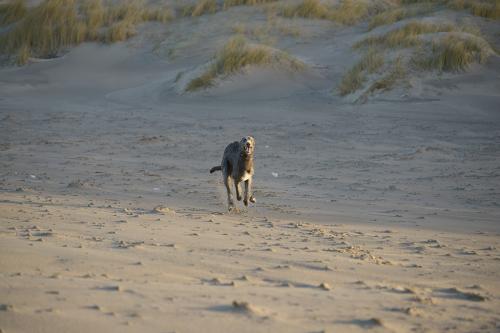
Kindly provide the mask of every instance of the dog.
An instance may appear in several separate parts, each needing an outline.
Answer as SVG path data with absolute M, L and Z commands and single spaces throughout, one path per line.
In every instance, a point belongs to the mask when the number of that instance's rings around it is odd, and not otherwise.
M 248 206 L 249 201 L 255 204 L 256 200 L 252 193 L 252 180 L 254 173 L 254 168 L 253 159 L 255 148 L 255 139 L 251 136 L 247 136 L 238 141 L 231 143 L 225 148 L 222 159 L 221 165 L 211 168 L 210 173 L 217 171 L 222 171 L 223 180 L 227 191 L 228 203 L 228 210 L 232 211 L 235 207 L 231 190 L 232 184 L 234 183 L 236 193 L 236 197 L 239 202 L 242 198 L 241 193 L 240 183 L 244 181 L 244 191 L 243 202 L 245 206 Z

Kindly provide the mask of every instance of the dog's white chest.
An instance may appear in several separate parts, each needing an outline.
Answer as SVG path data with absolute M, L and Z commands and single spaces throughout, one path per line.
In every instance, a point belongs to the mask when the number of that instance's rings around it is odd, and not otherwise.
M 242 176 L 241 181 L 245 181 L 251 178 L 252 175 L 249 173 L 245 171 Z

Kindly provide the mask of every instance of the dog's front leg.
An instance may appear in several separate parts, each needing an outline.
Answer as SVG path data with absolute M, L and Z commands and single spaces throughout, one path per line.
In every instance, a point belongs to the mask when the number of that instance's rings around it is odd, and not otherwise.
M 234 207 L 235 206 L 234 203 L 231 190 L 232 183 L 232 179 L 230 176 L 226 175 L 224 177 L 224 183 L 227 191 L 228 203 L 228 210 L 231 211 Z
M 235 185 L 236 195 L 238 201 L 241 201 L 242 198 L 241 193 L 240 182 L 235 181 Z
M 249 179 L 245 181 L 245 186 L 244 201 L 244 205 L 247 206 L 248 206 L 248 201 L 255 203 L 256 200 L 255 199 L 252 193 L 252 178 L 249 178 Z

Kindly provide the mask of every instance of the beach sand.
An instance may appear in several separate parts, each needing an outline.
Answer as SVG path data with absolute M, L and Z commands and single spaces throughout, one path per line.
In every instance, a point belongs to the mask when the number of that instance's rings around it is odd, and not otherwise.
M 310 66 L 303 74 L 254 68 L 226 79 L 210 89 L 188 94 L 180 90 L 184 78 L 208 61 L 217 47 L 228 37 L 235 22 L 259 12 L 255 7 L 234 9 L 229 20 L 226 12 L 171 23 L 166 29 L 156 24 L 144 24 L 138 36 L 124 43 L 104 45 L 85 42 L 60 58 L 35 61 L 23 67 L 2 67 L 0 75 L 0 332 L 361 332 L 498 332 L 500 328 L 500 75 L 500 58 L 493 56 L 483 66 L 475 65 L 465 72 L 411 78 L 412 88 L 380 93 L 361 105 L 331 92 L 344 72 L 355 60 L 349 46 L 365 32 L 360 26 L 341 27 L 320 21 L 294 20 L 304 33 L 301 44 L 284 37 L 280 46 Z M 225 145 L 249 134 L 256 138 L 254 187 L 257 204 L 229 214 L 220 173 L 209 174 L 209 169 L 220 162 Z M 174 57 L 163 56 L 174 47 Z

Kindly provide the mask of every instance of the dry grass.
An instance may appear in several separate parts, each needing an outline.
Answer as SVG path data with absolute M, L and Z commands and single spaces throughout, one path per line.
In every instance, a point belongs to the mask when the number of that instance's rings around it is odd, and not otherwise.
M 456 26 L 452 24 L 442 24 L 413 21 L 400 28 L 391 31 L 380 36 L 370 36 L 354 44 L 353 48 L 372 47 L 407 47 L 420 45 L 421 41 L 420 35 L 424 34 L 442 32 L 448 32 L 457 30 Z
M 155 8 L 144 8 L 143 15 L 143 21 L 154 21 L 163 23 L 167 23 L 173 20 L 174 18 L 174 13 L 170 8 L 166 7 L 159 7 Z
M 376 1 L 342 0 L 336 7 L 330 7 L 317 0 L 303 0 L 302 2 L 296 5 L 285 6 L 280 13 L 285 17 L 299 17 L 313 19 L 322 19 L 329 20 L 348 25 L 356 24 L 365 18 L 386 8 L 386 6 L 383 1 Z
M 358 0 L 343 0 L 340 5 L 333 9 L 330 14 L 329 18 L 334 21 L 338 22 L 342 24 L 350 25 L 355 24 L 367 17 L 372 9 L 370 5 L 366 2 Z M 372 5 L 376 7 L 376 2 Z
M 393 23 L 407 18 L 416 16 L 428 13 L 433 10 L 434 6 L 430 3 L 420 3 L 410 6 L 390 9 L 382 12 L 376 15 L 370 20 L 369 27 L 370 30 L 382 25 L 392 24 Z
M 217 10 L 217 4 L 215 0 L 199 0 L 195 5 L 190 7 L 189 11 L 184 12 L 184 16 L 186 16 L 197 17 L 206 14 L 212 14 L 216 12 Z
M 255 26 L 246 26 L 240 23 L 232 27 L 233 33 L 244 36 L 250 40 L 266 45 L 273 45 L 276 43 L 276 39 L 273 35 L 273 27 L 268 24 L 259 24 Z
M 13 28 L 0 36 L 0 52 L 18 56 L 16 61 L 19 65 L 32 55 L 44 57 L 50 57 L 55 56 L 60 49 L 73 44 L 77 44 L 84 40 L 85 32 L 85 27 L 80 22 L 75 1 L 50 0 L 45 2 L 34 8 L 29 10 L 21 21 L 15 23 Z
M 433 41 L 431 51 L 424 54 L 417 52 L 413 58 L 413 63 L 419 68 L 427 70 L 450 71 L 454 72 L 466 70 L 472 63 L 484 63 L 493 52 L 489 44 L 482 38 L 475 36 L 463 34 L 464 35 L 447 35 Z
M 105 18 L 105 9 L 102 4 L 101 0 L 89 0 L 83 3 L 82 3 L 80 8 L 82 13 L 85 18 L 85 22 L 87 29 L 87 35 L 89 39 L 98 39 L 99 34 L 99 30 L 103 25 Z
M 10 3 L 0 5 L 0 25 L 7 25 L 11 23 L 19 20 L 24 17 L 27 11 L 25 0 L 15 0 Z
M 68 47 L 86 41 L 94 41 L 98 40 L 108 42 L 122 41 L 134 35 L 136 24 L 147 21 L 157 21 L 166 22 L 172 18 L 172 12 L 167 8 L 146 8 L 141 2 L 131 1 L 112 6 L 104 6 L 100 0 L 89 0 L 82 2 L 75 0 L 45 0 L 37 6 L 21 11 L 19 6 L 23 6 L 21 2 L 17 1 L 9 7 L 3 7 L 2 18 L 9 17 L 13 27 L 0 35 L 0 53 L 6 54 L 10 58 L 14 58 L 18 65 L 26 63 L 31 56 L 44 58 L 57 56 L 60 51 Z
M 370 47 L 363 59 L 345 74 L 339 86 L 340 95 L 345 95 L 360 89 L 366 79 L 364 68 L 370 68 L 369 64 L 374 62 L 369 60 L 373 55 L 374 49 L 384 52 L 392 48 L 405 47 L 412 48 L 404 55 L 399 57 L 388 74 L 373 82 L 358 100 L 364 100 L 376 90 L 389 90 L 401 79 L 405 76 L 407 70 L 403 67 L 413 65 L 409 68 L 420 72 L 428 70 L 449 71 L 462 71 L 467 69 L 471 63 L 484 63 L 489 56 L 494 53 L 488 42 L 481 37 L 481 31 L 476 27 L 464 24 L 459 26 L 452 24 L 441 24 L 412 22 L 400 28 L 389 32 L 381 36 L 370 37 L 356 44 L 356 47 L 366 46 Z M 421 39 L 420 35 L 435 32 L 443 32 L 433 39 Z
M 365 92 L 359 97 L 358 101 L 364 102 L 367 100 L 368 96 L 372 94 L 376 91 L 384 91 L 391 90 L 396 84 L 406 76 L 406 71 L 404 67 L 402 57 L 398 57 L 393 63 L 393 64 L 389 70 L 388 74 L 385 75 L 373 82 Z
M 195 7 L 192 13 L 192 17 L 200 16 L 204 14 L 211 14 L 215 13 L 217 9 L 217 5 L 215 0 L 200 0 Z
M 388 73 L 377 80 L 371 84 L 369 88 L 365 91 L 364 96 L 368 95 L 378 90 L 387 91 L 385 90 L 390 90 L 395 86 L 398 81 L 402 79 L 406 76 L 406 72 L 405 68 L 403 64 L 403 59 L 399 56 L 394 62 L 390 69 Z
M 469 10 L 472 15 L 478 16 L 491 19 L 500 19 L 500 0 L 453 0 L 448 3 L 450 8 L 457 10 Z
M 340 84 L 338 88 L 340 95 L 344 96 L 353 92 L 359 89 L 363 85 L 366 80 L 367 73 L 371 74 L 375 72 L 381 68 L 384 64 L 384 60 L 382 56 L 377 50 L 371 49 L 363 56 L 361 60 L 357 63 L 343 76 Z
M 262 45 L 255 45 L 249 44 L 242 36 L 237 36 L 230 39 L 216 55 L 213 64 L 200 76 L 190 81 L 186 88 L 186 91 L 192 91 L 213 86 L 214 80 L 218 77 L 222 77 L 230 75 L 240 71 L 249 65 L 260 66 L 281 65 L 293 70 L 300 70 L 304 68 L 304 64 L 281 51 L 278 51 Z
M 232 26 L 232 31 L 236 34 L 243 35 L 249 39 L 265 45 L 274 45 L 279 37 L 284 36 L 288 36 L 296 38 L 300 37 L 304 35 L 301 24 L 294 21 L 277 17 L 272 14 L 268 14 L 266 23 L 246 24 L 238 23 Z
M 288 17 L 298 17 L 314 19 L 328 19 L 330 15 L 330 8 L 323 4 L 318 0 L 304 0 L 298 5 L 284 7 L 282 12 L 283 16 Z
M 235 6 L 245 5 L 250 6 L 264 4 L 272 2 L 276 2 L 278 0 L 225 0 L 223 5 L 224 9 L 226 9 L 230 7 Z
M 18 52 L 16 56 L 16 64 L 20 66 L 24 64 L 28 61 L 31 54 L 30 48 L 25 44 L 18 50 Z

